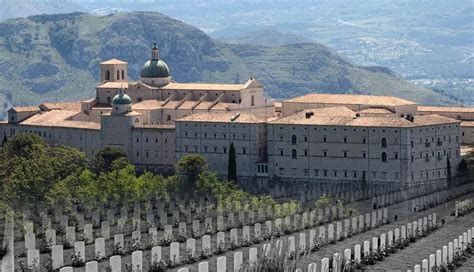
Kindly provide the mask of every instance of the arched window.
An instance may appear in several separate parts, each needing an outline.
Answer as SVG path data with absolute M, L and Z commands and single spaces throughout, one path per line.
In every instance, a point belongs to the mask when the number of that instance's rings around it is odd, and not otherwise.
M 297 144 L 297 139 L 296 135 L 292 135 L 292 143 L 293 145 Z
M 106 73 L 106 80 L 110 80 L 110 70 L 107 70 Z
M 381 143 L 382 148 L 386 148 L 387 146 L 386 138 L 382 138 Z
M 297 157 L 297 153 L 296 149 L 293 149 L 292 152 L 292 159 L 296 159 Z
M 122 79 L 125 79 L 124 72 L 124 70 L 121 71 L 122 77 Z
M 382 159 L 382 162 L 387 162 L 387 154 L 384 152 L 382 152 L 382 157 L 381 155 Z

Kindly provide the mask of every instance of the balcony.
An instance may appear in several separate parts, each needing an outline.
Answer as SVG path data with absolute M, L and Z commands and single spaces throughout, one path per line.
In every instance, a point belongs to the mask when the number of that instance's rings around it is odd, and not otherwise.
M 437 144 L 437 146 L 442 146 L 442 141 L 438 141 Z
M 425 142 L 425 147 L 430 147 L 431 145 L 431 143 L 427 142 Z

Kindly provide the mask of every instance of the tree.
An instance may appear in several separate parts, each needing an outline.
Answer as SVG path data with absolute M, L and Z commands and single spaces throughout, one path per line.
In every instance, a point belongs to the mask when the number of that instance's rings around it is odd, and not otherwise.
M 15 209 L 19 209 L 23 208 L 30 209 L 46 204 L 57 205 L 66 205 L 70 204 L 72 198 L 70 194 L 75 192 L 73 181 L 77 181 L 77 177 L 88 165 L 88 161 L 84 153 L 74 148 L 58 146 L 59 147 L 51 147 L 43 142 L 43 140 L 37 135 L 29 133 L 22 133 L 14 136 L 7 142 L 3 149 L 0 160 L 0 177 L 2 193 L 1 200 L 10 205 Z M 68 179 L 67 183 L 64 179 Z
M 194 154 L 189 154 L 191 155 L 186 155 L 179 159 L 177 163 L 176 169 L 176 173 L 182 182 L 180 188 L 185 190 L 183 191 L 194 192 L 196 188 L 196 182 L 201 174 L 207 171 L 207 163 L 204 157 L 200 155 Z
M 452 178 L 451 165 L 449 157 L 447 157 L 447 167 L 446 165 L 447 171 L 447 182 L 449 187 L 451 187 L 450 185 L 452 182 Z
M 468 168 L 468 164 L 466 160 L 466 159 L 462 158 L 464 159 L 461 159 L 460 164 L 459 162 L 458 169 L 459 175 L 462 175 L 463 176 L 467 174 L 469 169 Z
M 236 156 L 236 151 L 233 142 L 230 145 L 229 149 L 228 166 L 228 180 L 235 181 L 237 181 L 237 175 Z
M 105 172 L 109 172 L 112 170 L 112 166 L 113 162 L 120 158 L 122 158 L 126 159 L 128 165 L 128 162 L 127 155 L 122 149 L 115 147 L 105 147 L 99 151 L 93 159 L 92 163 L 96 173 Z
M 4 135 L 1 146 L 3 146 L 1 147 L 5 146 L 6 142 L 7 144 L 8 139 L 5 133 Z
M 5 157 L 10 158 L 14 156 L 27 157 L 36 153 L 37 152 L 45 152 L 46 148 L 46 145 L 42 139 L 42 138 L 35 134 L 29 133 L 21 133 L 16 135 L 9 141 L 7 143 L 4 147 L 3 154 Z

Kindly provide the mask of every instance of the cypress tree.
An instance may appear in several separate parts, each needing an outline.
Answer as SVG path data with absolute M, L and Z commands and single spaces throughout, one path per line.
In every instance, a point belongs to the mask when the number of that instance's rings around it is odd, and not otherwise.
M 4 144 L 6 144 L 8 140 L 6 134 L 4 134 L 4 138 L 3 139 L 1 147 L 2 145 L 2 147 L 6 145 Z
M 448 187 L 451 187 L 452 180 L 451 165 L 449 158 L 448 156 L 447 158 L 447 179 Z
M 230 145 L 229 149 L 228 168 L 228 180 L 231 181 L 237 181 L 237 176 L 236 157 L 236 153 L 235 148 L 233 142 Z

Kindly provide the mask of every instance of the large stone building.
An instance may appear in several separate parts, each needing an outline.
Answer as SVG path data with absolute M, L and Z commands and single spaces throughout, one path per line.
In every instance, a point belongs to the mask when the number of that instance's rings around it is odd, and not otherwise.
M 460 158 L 460 141 L 469 141 L 464 125 L 474 120 L 471 115 L 454 116 L 440 110 L 435 111 L 406 100 L 394 97 L 359 95 L 310 94 L 278 102 L 267 99 L 261 84 L 253 78 L 242 84 L 178 83 L 172 80 L 169 68 L 160 57 L 158 49 L 154 43 L 150 59 L 143 64 L 139 81 L 129 82 L 128 63 L 115 59 L 100 63 L 100 80 L 94 98 L 80 102 L 44 103 L 37 107 L 14 107 L 8 111 L 8 120 L 0 124 L 0 131 L 6 139 L 22 132 L 30 132 L 40 135 L 47 143 L 76 147 L 92 158 L 102 147 L 113 146 L 121 148 L 128 154 L 130 161 L 142 169 L 160 172 L 171 171 L 176 161 L 185 154 L 198 153 L 206 157 L 210 168 L 221 176 L 226 177 L 230 144 L 235 146 L 238 174 L 240 181 L 268 180 L 275 179 L 292 181 L 395 182 L 410 184 L 428 183 L 445 187 L 448 175 L 454 175 Z
M 99 149 L 108 146 L 119 147 L 127 153 L 131 162 L 141 168 L 159 172 L 166 172 L 172 170 L 176 161 L 175 150 L 175 131 L 174 120 L 193 114 L 207 112 L 229 113 L 242 111 L 265 116 L 274 113 L 273 103 L 265 97 L 262 85 L 253 78 L 242 84 L 224 84 L 178 83 L 172 80 L 168 66 L 160 57 L 155 43 L 151 50 L 151 58 L 143 64 L 139 82 L 128 82 L 128 63 L 115 59 L 100 63 L 100 82 L 96 89 L 96 97 L 85 101 L 61 103 L 44 103 L 37 107 L 14 107 L 8 111 L 8 121 L 0 123 L 0 132 L 7 138 L 22 132 L 31 132 L 40 135 L 48 143 L 75 147 L 93 157 Z

